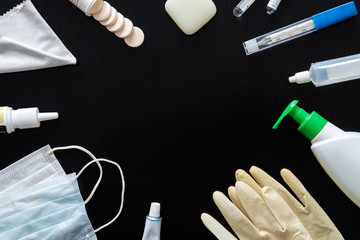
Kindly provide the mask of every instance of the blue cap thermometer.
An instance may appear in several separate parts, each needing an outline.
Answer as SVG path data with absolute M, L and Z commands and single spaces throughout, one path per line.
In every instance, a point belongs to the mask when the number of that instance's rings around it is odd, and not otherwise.
M 271 32 L 244 42 L 243 45 L 245 49 L 247 55 L 263 50 L 282 43 L 305 35 L 310 33 L 327 27 L 357 15 L 357 10 L 354 2 L 352 1 L 345 4 L 339 6 L 317 14 L 292 24 Z

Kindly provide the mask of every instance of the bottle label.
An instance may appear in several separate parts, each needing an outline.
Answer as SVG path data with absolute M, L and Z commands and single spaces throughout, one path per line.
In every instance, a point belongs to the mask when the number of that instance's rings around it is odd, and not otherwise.
M 277 9 L 281 1 L 282 0 L 271 0 L 269 1 L 267 6 L 275 10 Z
M 90 10 L 90 9 L 96 0 L 68 0 L 72 3 L 85 13 L 87 16 L 88 14 Z

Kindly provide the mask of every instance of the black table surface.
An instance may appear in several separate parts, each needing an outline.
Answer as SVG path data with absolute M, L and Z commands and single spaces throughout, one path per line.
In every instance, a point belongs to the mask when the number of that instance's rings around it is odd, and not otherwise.
M 346 131 L 360 131 L 360 80 L 317 88 L 310 83 L 301 85 L 288 83 L 287 77 L 310 68 L 310 63 L 360 53 L 360 16 L 355 17 L 331 27 L 246 57 L 242 42 L 347 2 L 343 0 L 328 1 L 322 0 L 283 0 L 274 16 L 265 14 L 266 1 L 256 1 L 242 17 L 236 19 L 231 12 L 237 1 L 214 0 L 217 10 L 216 14 L 197 34 L 186 36 L 164 10 L 165 1 L 109 0 L 110 4 L 145 32 L 145 41 L 141 47 L 132 49 L 92 18 L 88 17 L 67 0 L 55 1 L 33 0 L 34 5 L 61 40 L 77 59 L 77 65 L 0 75 L 2 90 L 0 96 L 1 105 L 17 108 L 38 107 L 42 112 L 59 111 L 60 119 L 42 123 L 40 128 L 23 130 L 1 135 L 1 169 L 46 144 L 53 146 L 79 145 L 87 148 L 97 156 L 116 161 L 122 166 L 125 175 L 126 187 L 124 209 L 117 221 L 97 234 L 99 239 L 141 239 L 146 215 L 152 201 L 160 201 L 163 220 L 162 239 L 216 239 L 201 223 L 200 214 L 206 211 L 230 229 L 213 202 L 212 194 L 216 189 L 226 193 L 228 187 L 235 182 L 234 172 L 238 169 L 248 170 L 252 165 L 259 166 L 283 184 L 279 172 L 283 167 L 292 170 L 327 213 L 346 239 L 358 239 L 358 230 L 352 226 L 358 221 L 359 208 L 346 197 L 325 172 L 311 152 L 311 143 L 297 131 L 297 124 L 289 118 L 284 121 L 276 131 L 271 128 L 290 100 L 299 99 L 299 105 L 310 112 L 314 110 L 331 122 Z M 95 229 L 114 217 L 119 207 L 121 185 L 117 169 L 104 163 L 104 178 L 98 191 L 87 206 L 88 214 Z M 67 173 L 78 172 L 90 159 L 83 153 L 73 150 L 55 153 Z M 98 177 L 97 166 L 92 166 L 79 180 L 84 198 L 88 195 Z M 0 11 L 4 12 L 21 1 L 2 0 Z

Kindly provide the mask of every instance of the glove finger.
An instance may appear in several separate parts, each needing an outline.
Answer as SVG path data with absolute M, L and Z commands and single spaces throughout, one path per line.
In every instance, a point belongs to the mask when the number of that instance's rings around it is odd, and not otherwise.
M 217 191 L 213 193 L 213 198 L 215 203 L 228 223 L 231 227 L 235 233 L 241 240 L 246 239 L 251 240 L 259 238 L 259 232 L 250 220 L 222 193 Z
M 239 198 L 252 222 L 260 231 L 264 231 L 271 232 L 275 229 L 280 229 L 280 227 L 264 200 L 259 194 L 249 186 L 247 184 L 237 180 L 235 187 Z
M 247 172 L 242 169 L 238 169 L 235 173 L 235 177 L 237 181 L 240 181 L 245 183 L 251 187 L 260 195 L 261 195 L 261 187 L 263 186 L 259 186 L 259 185 Z
M 203 223 L 206 227 L 217 239 L 222 240 L 237 240 L 228 230 L 221 225 L 218 221 L 208 214 L 204 213 L 201 214 L 201 219 Z
M 250 219 L 247 213 L 246 212 L 246 211 L 237 194 L 236 189 L 234 186 L 230 186 L 228 189 L 228 194 L 231 200 L 234 204 L 236 206 L 237 206 L 240 211 L 249 219 Z
M 299 180 L 290 170 L 286 169 L 282 169 L 280 173 L 284 180 L 301 201 L 304 204 L 306 212 L 311 214 L 304 214 L 299 217 L 308 231 L 317 239 L 335 240 L 339 240 L 344 239 L 339 231 L 326 213 L 316 201 L 310 194 Z
M 314 200 L 306 189 L 296 176 L 289 170 L 287 169 L 282 169 L 280 172 L 280 174 L 286 183 L 292 190 L 301 202 L 305 207 L 305 208 L 309 207 L 309 201 L 313 202 L 316 200 Z M 316 205 L 319 205 L 316 203 L 315 201 Z
M 310 235 L 292 210 L 288 205 L 275 190 L 270 187 L 265 186 L 262 190 L 262 195 L 266 203 L 273 214 L 277 220 L 281 227 L 279 232 L 280 236 L 284 236 L 285 234 L 289 234 L 289 236 L 306 236 L 306 240 Z
M 296 214 L 304 212 L 304 208 L 302 204 L 282 185 L 261 169 L 255 166 L 253 166 L 249 169 L 251 174 L 261 187 L 268 186 L 274 189 L 285 201 L 292 209 Z

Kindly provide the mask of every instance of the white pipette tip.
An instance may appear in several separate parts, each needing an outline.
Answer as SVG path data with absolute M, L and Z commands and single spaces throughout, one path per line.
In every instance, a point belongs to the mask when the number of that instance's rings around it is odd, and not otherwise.
M 56 119 L 60 116 L 59 115 L 57 112 L 51 112 L 47 113 L 38 113 L 38 115 L 37 116 L 39 121 L 44 121 Z

